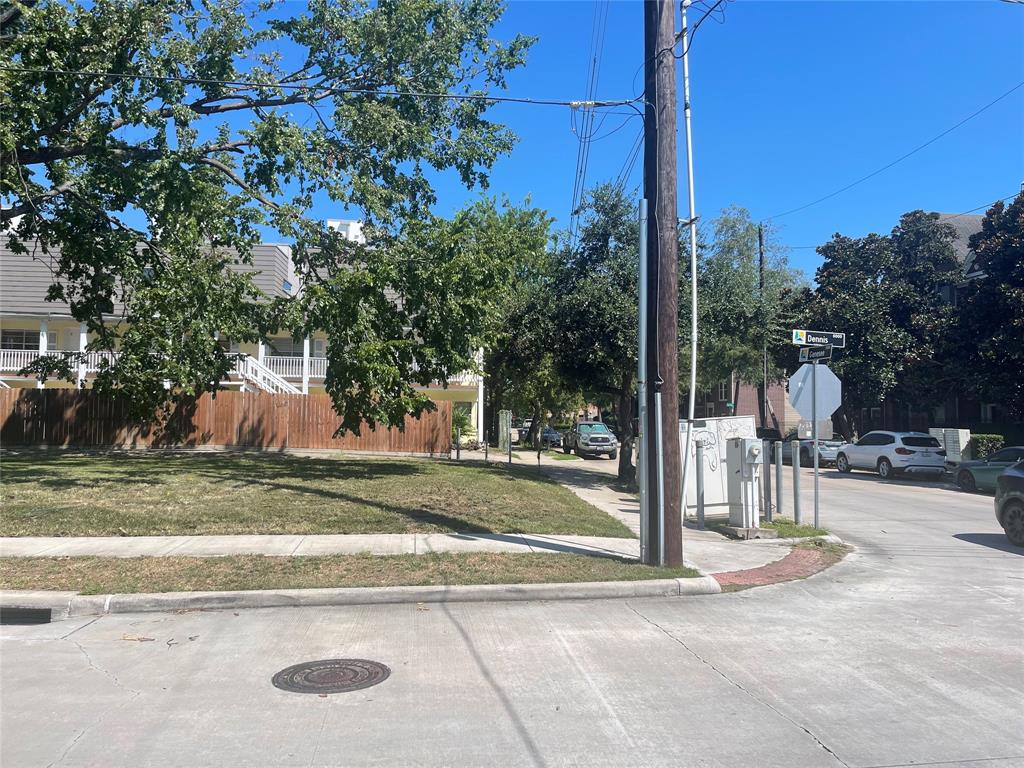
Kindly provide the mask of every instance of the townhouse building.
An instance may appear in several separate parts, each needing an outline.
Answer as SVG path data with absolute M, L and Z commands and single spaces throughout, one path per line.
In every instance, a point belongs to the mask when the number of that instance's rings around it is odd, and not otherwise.
M 47 290 L 53 282 L 52 256 L 30 250 L 30 256 L 13 252 L 6 237 L 0 235 L 0 388 L 49 387 L 89 387 L 103 359 L 117 352 L 86 352 L 90 338 L 86 325 L 73 319 L 66 304 L 46 301 Z M 252 390 L 280 394 L 302 395 L 325 392 L 327 335 L 321 331 L 298 341 L 289 336 L 272 336 L 254 344 L 223 341 L 237 357 L 233 372 L 221 385 L 227 389 Z M 302 289 L 287 245 L 260 244 L 253 249 L 251 264 L 234 264 L 231 269 L 252 274 L 255 286 L 267 297 L 295 297 Z M 480 436 L 483 430 L 483 377 L 472 371 L 451 378 L 446 387 L 439 382 L 421 388 L 432 400 L 453 402 L 453 406 L 468 413 Z M 78 366 L 76 382 L 50 379 L 43 383 L 18 372 L 41 355 L 61 355 L 86 351 L 84 361 Z M 360 221 L 330 220 L 327 224 L 354 241 L 363 241 Z M 115 305 L 109 318 L 113 322 L 121 308 Z

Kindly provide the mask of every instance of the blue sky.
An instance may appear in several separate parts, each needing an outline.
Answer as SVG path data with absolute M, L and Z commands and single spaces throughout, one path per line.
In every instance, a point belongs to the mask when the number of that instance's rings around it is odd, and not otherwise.
M 737 0 L 726 5 L 724 24 L 709 18 L 700 28 L 690 52 L 698 214 L 709 220 L 724 206 L 737 203 L 760 220 L 814 200 L 888 163 L 956 123 L 1024 79 L 1024 6 L 1000 2 L 769 2 Z M 782 242 L 794 247 L 790 263 L 812 275 L 820 260 L 812 248 L 839 231 L 853 236 L 890 230 L 902 212 L 919 208 L 956 214 L 1017 192 L 1024 178 L 1024 91 L 1023 87 L 960 128 L 886 172 L 822 204 L 777 220 Z M 562 99 L 584 98 L 594 7 L 592 1 L 512 0 L 497 33 L 502 37 L 518 32 L 539 36 L 525 68 L 511 75 L 508 95 Z M 571 204 L 577 145 L 567 108 L 499 105 L 489 113 L 521 136 L 517 148 L 494 168 L 489 192 L 521 200 L 527 195 L 564 224 Z M 610 3 L 597 97 L 607 99 L 630 98 L 642 83 L 633 77 L 642 59 L 642 9 L 637 1 Z M 592 146 L 587 181 L 612 180 L 619 172 L 641 124 L 635 119 Z M 438 180 L 441 213 L 449 213 L 474 197 L 449 176 Z M 686 215 L 684 146 L 680 140 L 680 216 Z M 627 118 L 610 114 L 600 131 L 607 134 Z M 639 161 L 631 182 L 640 183 Z

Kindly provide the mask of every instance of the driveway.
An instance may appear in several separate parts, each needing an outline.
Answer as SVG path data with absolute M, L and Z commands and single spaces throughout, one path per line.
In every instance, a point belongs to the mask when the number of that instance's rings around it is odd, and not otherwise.
M 874 768 L 916 765 L 990 767 L 1024 766 L 1024 650 L 1024 552 L 1008 547 L 993 518 L 991 500 L 921 483 L 884 483 L 871 476 L 822 474 L 823 524 L 858 547 L 844 562 L 806 581 L 700 598 L 527 603 L 382 606 L 117 616 L 1 629 L 2 765 L 432 766 L 832 766 Z M 391 667 L 391 677 L 379 686 L 324 698 L 286 693 L 270 686 L 271 674 L 296 662 L 337 657 L 373 658 Z M 803 481 L 809 510 L 809 476 Z

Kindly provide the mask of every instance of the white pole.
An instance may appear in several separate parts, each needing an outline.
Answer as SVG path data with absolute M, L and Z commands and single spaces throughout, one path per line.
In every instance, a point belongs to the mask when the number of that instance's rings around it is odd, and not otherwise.
M 257 360 L 260 365 L 263 365 L 265 354 L 265 345 L 262 340 L 258 342 L 257 349 Z
M 647 413 L 647 368 L 646 364 L 647 346 L 647 224 L 648 215 L 646 199 L 641 199 L 639 205 L 639 271 L 638 372 L 637 394 L 638 398 L 638 460 L 637 473 L 639 481 L 640 503 L 640 531 L 641 563 L 649 564 L 652 560 L 649 554 L 650 539 L 648 522 L 649 518 L 649 481 L 647 464 L 649 460 L 649 440 L 645 432 Z
M 814 360 L 812 364 L 812 441 L 814 484 L 814 526 L 819 528 L 819 469 L 818 430 L 816 401 L 817 385 L 816 385 L 818 361 Z
M 44 319 L 40 321 L 38 348 L 40 356 L 46 355 L 48 346 L 48 321 Z M 37 378 L 36 388 L 42 389 L 44 385 L 42 381 Z
M 87 325 L 84 323 L 80 323 L 79 330 L 79 352 L 84 353 L 86 352 L 88 337 Z M 77 384 L 79 388 L 83 388 L 86 377 L 86 362 L 83 356 L 78 367 L 78 379 Z
M 656 391 L 654 397 L 656 429 L 656 449 L 658 460 L 657 468 L 658 500 L 658 535 L 659 549 L 658 566 L 664 566 L 665 562 L 665 509 L 664 502 L 665 496 L 663 442 L 662 397 L 660 391 Z
M 303 340 L 302 380 L 302 394 L 308 395 L 309 391 L 310 367 L 310 340 L 307 335 Z
M 484 349 L 481 347 L 478 352 L 479 366 L 480 368 L 479 379 L 477 383 L 477 414 L 476 423 L 477 441 L 482 443 L 484 432 Z
M 690 345 L 691 363 L 688 402 L 688 426 L 683 454 L 683 461 L 681 489 L 681 507 L 685 519 L 687 508 L 687 496 L 690 455 L 695 409 L 697 354 L 697 239 L 693 163 L 693 147 L 691 125 L 691 106 L 689 84 L 688 49 L 689 45 L 686 15 L 691 0 L 682 0 L 682 51 L 684 118 L 686 145 L 690 259 L 691 279 L 691 322 Z

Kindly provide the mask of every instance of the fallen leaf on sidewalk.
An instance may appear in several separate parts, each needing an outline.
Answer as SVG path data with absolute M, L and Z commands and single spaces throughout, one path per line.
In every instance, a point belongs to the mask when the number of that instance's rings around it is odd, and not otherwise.
M 137 635 L 130 635 L 126 634 L 122 636 L 121 640 L 126 641 L 147 642 L 156 640 L 152 637 L 141 636 Z
M 194 641 L 197 637 L 198 639 L 199 635 L 192 635 L 194 636 L 189 636 L 188 639 L 190 641 Z
M 418 603 L 417 606 L 417 611 L 430 611 L 430 608 L 426 607 L 423 603 Z

